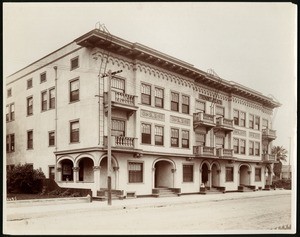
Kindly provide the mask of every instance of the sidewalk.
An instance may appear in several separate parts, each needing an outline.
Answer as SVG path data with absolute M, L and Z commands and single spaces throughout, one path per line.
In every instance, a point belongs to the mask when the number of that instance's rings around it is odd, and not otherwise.
M 181 205 L 185 205 L 205 202 L 222 201 L 238 199 L 244 199 L 261 197 L 265 196 L 284 195 L 292 195 L 292 190 L 272 190 L 270 191 L 266 191 L 246 192 L 242 193 L 238 192 L 221 194 L 202 195 L 198 194 L 190 195 L 185 195 L 178 197 L 145 198 L 139 198 L 119 200 L 112 200 L 112 205 L 108 206 L 107 201 L 95 201 L 88 203 L 55 204 L 51 205 L 37 205 L 18 207 L 8 207 L 4 206 L 4 218 L 8 221 L 18 220 L 42 217 L 52 215 L 57 215 L 62 212 L 67 213 L 94 211 L 105 211 L 127 209 L 162 207 L 166 206 Z

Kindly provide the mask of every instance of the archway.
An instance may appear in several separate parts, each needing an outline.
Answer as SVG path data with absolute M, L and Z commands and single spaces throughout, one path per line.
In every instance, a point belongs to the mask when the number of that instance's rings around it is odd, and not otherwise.
M 211 169 L 212 171 L 212 187 L 218 187 L 220 182 L 219 171 L 218 166 L 215 164 L 213 164 Z
M 250 170 L 249 166 L 245 165 L 241 165 L 239 171 L 240 180 L 240 184 L 241 186 L 245 186 L 250 185 Z
M 81 158 L 78 164 L 79 168 L 79 181 L 90 182 L 94 182 L 94 173 L 93 169 L 94 163 L 92 159 L 87 157 L 83 157 L 85 158 Z
M 155 175 L 154 183 L 154 187 L 157 188 L 168 188 L 173 187 L 174 178 L 173 176 L 172 169 L 174 169 L 175 168 L 171 161 L 165 160 L 159 160 L 161 161 L 157 161 L 154 166 L 155 170 L 155 172 L 154 177 Z
M 100 178 L 100 189 L 106 189 L 108 188 L 107 183 L 107 173 L 108 175 L 107 168 L 107 157 L 105 157 L 101 159 L 100 164 L 101 169 Z M 115 167 L 114 162 L 112 162 L 111 169 L 111 187 L 112 189 L 116 189 L 116 165 Z
M 201 182 L 207 187 L 209 187 L 210 186 L 208 180 L 209 182 L 209 168 L 207 164 L 205 162 L 203 165 L 202 163 L 201 172 Z
M 60 163 L 62 171 L 61 172 L 61 180 L 64 181 L 73 181 L 73 169 L 74 165 L 72 161 L 68 159 L 63 159 L 65 160 L 61 160 Z

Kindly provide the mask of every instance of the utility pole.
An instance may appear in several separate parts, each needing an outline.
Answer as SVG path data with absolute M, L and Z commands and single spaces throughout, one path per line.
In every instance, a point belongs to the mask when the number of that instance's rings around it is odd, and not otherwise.
M 107 134 L 107 177 L 108 197 L 108 205 L 111 205 L 112 203 L 111 177 L 111 132 L 111 119 L 112 115 L 111 96 L 111 82 L 112 76 L 118 73 L 122 72 L 122 70 L 111 72 L 111 70 L 109 70 L 108 73 L 103 75 L 102 77 L 108 77 L 108 88 L 107 97 L 108 107 L 107 128 L 108 129 Z

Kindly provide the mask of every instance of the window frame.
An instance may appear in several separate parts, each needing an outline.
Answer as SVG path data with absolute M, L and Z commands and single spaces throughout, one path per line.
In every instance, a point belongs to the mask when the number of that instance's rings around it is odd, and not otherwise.
M 128 161 L 127 165 L 128 183 L 131 184 L 143 183 L 144 181 L 144 162 Z M 141 166 L 141 170 L 131 170 L 130 167 L 132 165 L 139 165 Z
M 249 155 L 253 156 L 254 154 L 254 141 L 249 140 Z M 252 143 L 252 148 L 251 146 Z
M 77 56 L 70 59 L 70 71 L 74 70 L 78 68 L 79 68 L 79 56 Z M 77 61 L 77 65 L 74 67 L 72 63 L 76 60 Z
M 197 112 L 201 112 L 205 113 L 206 109 L 206 101 L 197 99 L 195 101 L 195 108 L 196 114 Z M 197 107 L 197 103 L 202 104 L 204 104 L 204 110 L 202 110 L 198 108 Z
M 40 84 L 45 83 L 47 80 L 47 74 L 45 70 L 44 72 L 40 73 Z
M 240 141 L 239 140 L 240 150 L 240 154 L 241 154 L 245 155 L 246 153 L 246 140 L 244 139 L 239 139 Z M 244 146 L 242 146 L 242 144 L 244 141 Z
M 45 90 L 41 92 L 41 110 L 42 112 L 47 111 L 48 105 L 48 99 L 47 90 Z M 47 100 L 44 100 L 45 99 Z
M 230 166 L 226 166 L 225 169 L 225 182 L 234 182 L 234 167 Z
M 262 180 L 262 168 L 260 167 L 255 167 L 255 182 L 261 182 Z
M 164 126 L 160 125 L 154 125 L 154 144 L 158 146 L 164 146 Z M 156 128 L 161 128 L 162 130 L 162 135 L 160 135 L 156 134 L 156 130 L 157 132 Z M 161 138 L 161 144 L 157 142 L 157 138 L 156 140 L 157 137 Z
M 117 137 L 124 136 L 125 138 L 126 134 L 126 120 L 118 118 L 114 118 L 113 116 L 111 124 L 112 128 L 111 130 L 112 132 L 111 131 L 112 136 L 115 136 Z M 113 128 L 113 121 L 115 121 L 120 122 L 124 124 L 124 130 L 120 130 Z M 116 132 L 120 133 L 123 132 L 123 135 L 115 135 L 112 133 L 118 133 Z
M 164 108 L 164 88 L 159 87 L 155 86 L 154 91 L 154 96 L 155 94 L 154 99 L 154 103 L 155 107 L 160 108 Z M 156 89 L 157 91 L 157 89 L 162 91 L 162 97 L 157 96 Z M 157 101 L 161 101 L 161 105 L 158 105 Z
M 48 134 L 48 146 L 50 147 L 55 146 L 55 131 L 49 131 Z M 51 140 L 50 134 L 53 134 L 53 139 L 52 139 Z M 50 142 L 51 141 L 52 141 L 53 140 L 53 143 L 52 145 Z
M 12 102 L 9 106 L 9 114 L 10 118 L 9 116 L 9 121 L 14 121 L 15 119 L 15 104 L 13 103 Z M 13 112 L 12 110 L 13 107 Z
M 239 154 L 240 150 L 239 151 L 239 147 L 240 141 L 239 143 L 239 138 L 233 138 L 233 146 L 234 154 Z M 235 141 L 237 141 L 237 145 L 235 145 Z M 237 147 L 237 151 L 236 149 Z
M 182 182 L 187 183 L 195 182 L 194 181 L 194 164 L 182 164 Z
M 48 90 L 49 104 L 49 109 L 55 109 L 56 100 L 55 91 L 55 89 L 57 88 L 53 87 Z M 51 91 L 54 91 L 54 97 L 51 97 Z
M 189 149 L 190 147 L 190 131 L 185 129 L 182 129 L 181 132 L 181 148 L 185 148 Z M 187 132 L 188 136 L 188 138 L 183 138 L 183 132 Z M 185 144 L 184 146 L 184 141 L 187 141 L 187 147 Z
M 260 116 L 256 115 L 254 117 L 254 129 L 260 131 L 260 126 L 261 122 L 260 121 Z M 258 120 L 258 124 L 256 123 Z M 257 124 L 257 129 L 256 127 Z
M 27 108 L 26 110 L 27 116 L 32 116 L 33 114 L 33 95 L 29 96 L 26 98 L 26 107 L 27 105 L 26 109 Z M 30 107 L 29 103 L 30 105 L 29 101 L 31 98 L 32 102 L 32 104 Z
M 152 125 L 151 123 L 141 122 L 141 144 L 150 145 L 152 144 Z M 144 133 L 143 126 L 143 125 L 150 126 L 150 134 L 148 133 Z M 148 140 L 149 138 L 149 142 Z
M 27 90 L 33 87 L 33 78 L 31 78 L 27 79 L 27 81 L 26 86 Z M 30 82 L 30 83 L 29 84 L 29 82 Z
M 145 83 L 141 83 L 141 104 L 146 105 L 150 105 L 151 107 L 152 103 L 151 99 L 152 97 L 152 86 L 149 84 Z M 142 89 L 143 86 L 150 88 L 149 94 L 144 93 Z M 147 103 L 146 104 L 145 99 L 146 97 L 149 101 L 149 103 Z
M 13 133 L 11 134 L 7 134 L 6 137 L 6 153 L 11 153 L 15 151 L 15 134 Z
M 184 114 L 190 114 L 190 96 L 183 94 L 181 94 L 181 112 Z M 188 101 L 188 104 L 184 103 L 184 97 L 186 97 Z M 185 110 L 184 108 L 188 109 L 186 110 L 188 111 L 183 111 Z
M 255 116 L 253 114 L 249 114 L 249 127 L 250 129 L 254 129 L 254 124 L 255 118 L 254 120 Z
M 111 84 L 111 88 L 116 91 L 120 92 L 125 93 L 126 89 L 126 79 L 122 77 L 115 75 L 112 77 Z M 122 88 L 115 86 L 114 82 L 117 82 L 117 81 L 121 81 L 124 83 L 122 83 L 124 88 Z M 115 83 L 117 84 L 119 83 Z
M 254 155 L 256 156 L 260 156 L 260 149 L 261 151 L 260 146 L 260 142 L 256 142 L 255 140 L 254 145 Z
M 7 98 L 11 97 L 12 95 L 12 88 L 8 88 L 10 89 L 7 89 Z
M 179 92 L 171 91 L 171 96 L 170 100 L 171 98 L 170 102 L 171 100 L 170 110 L 175 112 L 179 112 L 180 97 L 180 93 Z M 174 94 L 178 95 L 178 102 L 174 101 L 172 98 L 172 94 Z M 175 109 L 177 110 L 173 109 L 173 105 L 176 105 L 177 109 Z
M 27 150 L 33 150 L 33 130 L 27 130 Z M 30 139 L 29 135 L 31 134 L 31 139 Z
M 69 121 L 70 139 L 70 144 L 75 143 L 79 143 L 80 141 L 80 123 L 78 118 L 77 120 L 75 120 Z M 72 128 L 72 125 L 76 124 L 77 122 L 78 124 L 78 137 L 77 135 L 78 139 L 76 140 L 74 140 L 74 133 L 77 132 L 73 130 L 76 130 Z
M 69 103 L 74 103 L 80 101 L 80 81 L 78 76 L 77 78 L 75 78 L 69 81 Z M 74 82 L 78 82 L 78 88 L 77 90 L 73 90 L 72 92 L 72 83 L 76 83 Z M 78 96 L 76 97 L 79 97 L 74 99 L 73 97 L 74 97 L 73 93 L 77 91 L 78 89 Z
M 180 130 L 179 128 L 171 127 L 170 130 L 170 139 L 171 147 L 176 148 L 180 147 L 179 146 L 179 142 L 180 136 L 179 132 L 180 134 Z M 177 130 L 178 134 L 178 137 L 173 137 L 172 135 L 172 133 L 173 135 L 172 130 Z M 172 143 L 172 139 L 176 139 L 177 141 L 176 145 L 173 145 Z
M 225 116 L 225 107 L 224 106 L 216 105 L 216 110 L 215 108 L 216 114 L 217 116 L 222 117 L 224 118 Z M 218 113 L 218 109 L 223 111 L 222 114 Z

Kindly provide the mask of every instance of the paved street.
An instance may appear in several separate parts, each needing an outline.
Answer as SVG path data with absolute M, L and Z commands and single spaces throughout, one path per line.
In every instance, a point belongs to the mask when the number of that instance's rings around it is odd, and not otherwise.
M 21 220 L 8 221 L 6 231 L 12 234 L 159 234 L 192 233 L 196 234 L 207 233 L 267 233 L 271 230 L 283 225 L 291 224 L 291 191 L 281 190 L 283 191 L 264 191 L 248 193 L 233 193 L 203 196 L 201 195 L 195 195 L 171 198 L 163 198 L 153 199 L 153 205 L 149 201 L 148 205 L 142 204 L 147 199 L 134 199 L 114 202 L 115 208 L 91 208 L 96 205 L 107 205 L 99 202 L 77 204 L 82 206 L 86 204 L 86 211 L 75 209 L 70 206 L 68 211 L 59 211 L 55 214 L 51 214 L 47 215 L 47 208 L 45 208 L 45 215 L 40 217 L 34 217 Z

